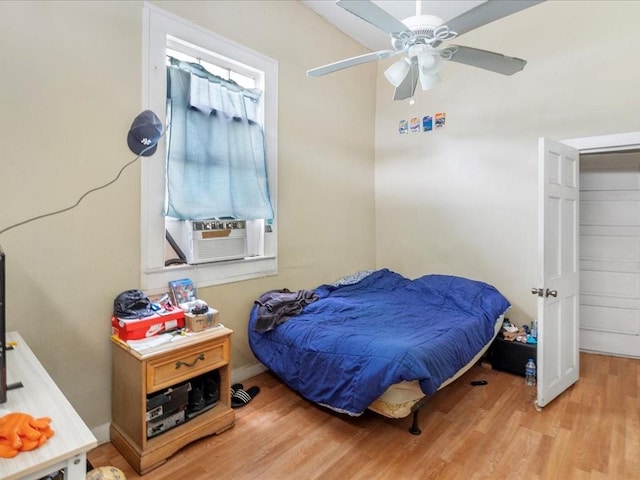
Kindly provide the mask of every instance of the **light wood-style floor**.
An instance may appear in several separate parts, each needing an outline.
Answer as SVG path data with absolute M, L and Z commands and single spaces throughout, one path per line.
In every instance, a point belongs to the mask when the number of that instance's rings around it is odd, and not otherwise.
M 535 410 L 533 389 L 525 386 L 523 377 L 475 366 L 461 378 L 432 397 L 422 409 L 420 425 L 422 436 L 408 434 L 411 418 L 391 420 L 369 412 L 358 418 L 349 418 L 310 404 L 268 372 L 244 382 L 245 387 L 258 384 L 262 391 L 250 404 L 237 410 L 236 426 L 222 435 L 205 438 L 179 451 L 164 464 L 140 478 L 111 444 L 104 444 L 89 453 L 88 457 L 94 466 L 113 465 L 123 470 L 129 480 L 144 478 L 149 480 L 276 479 L 550 479 L 640 479 L 640 360 L 581 353 L 581 380 L 540 412 Z M 469 381 L 487 379 L 487 386 L 470 386 Z

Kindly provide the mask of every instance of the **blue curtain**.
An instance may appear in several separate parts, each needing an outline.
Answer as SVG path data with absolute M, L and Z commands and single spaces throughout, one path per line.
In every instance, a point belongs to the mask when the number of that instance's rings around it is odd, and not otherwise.
M 165 215 L 185 220 L 196 220 L 225 217 L 250 220 L 273 218 L 273 211 L 270 203 L 267 179 L 264 132 L 258 120 L 258 104 L 262 91 L 255 89 L 245 89 L 232 81 L 228 81 L 211 74 L 197 64 L 182 62 L 171 58 L 167 71 L 167 95 L 168 143 Z

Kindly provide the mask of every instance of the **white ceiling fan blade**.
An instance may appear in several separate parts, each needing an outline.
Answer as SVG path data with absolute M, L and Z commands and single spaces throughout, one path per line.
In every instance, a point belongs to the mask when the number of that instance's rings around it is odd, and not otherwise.
M 336 4 L 346 10 L 383 31 L 389 34 L 397 34 L 408 31 L 408 28 L 400 21 L 386 11 L 375 4 L 368 0 L 338 0 Z
M 418 66 L 417 63 L 412 63 L 411 68 L 403 81 L 399 86 L 395 88 L 394 93 L 393 100 L 403 100 L 412 97 L 414 94 L 419 76 Z
M 389 50 L 381 50 L 383 51 L 373 52 L 350 58 L 312 69 L 307 71 L 307 75 L 313 77 L 317 77 L 353 66 L 381 59 L 389 58 L 402 52 L 401 51 Z
M 472 66 L 498 73 L 506 75 L 512 75 L 522 70 L 527 62 L 521 58 L 509 57 L 501 54 L 473 48 L 461 46 L 455 46 L 451 45 L 444 52 L 452 52 L 451 57 L 445 56 L 447 60 Z
M 451 31 L 456 32 L 459 36 L 474 29 L 542 2 L 544 0 L 490 0 L 479 5 L 447 22 L 447 25 Z

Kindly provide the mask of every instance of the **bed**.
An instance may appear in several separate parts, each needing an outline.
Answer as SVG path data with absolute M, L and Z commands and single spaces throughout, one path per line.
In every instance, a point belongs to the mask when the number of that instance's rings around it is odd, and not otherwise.
M 257 299 L 252 309 L 248 324 L 249 343 L 254 355 L 288 386 L 310 401 L 344 414 L 358 416 L 368 409 L 387 417 L 400 418 L 413 414 L 412 433 L 420 433 L 417 423 L 419 408 L 427 397 L 457 378 L 478 361 L 499 331 L 503 316 L 510 305 L 507 299 L 494 287 L 486 283 L 461 277 L 432 274 L 410 279 L 388 269 L 361 272 L 311 290 L 290 291 L 286 289 L 268 291 Z

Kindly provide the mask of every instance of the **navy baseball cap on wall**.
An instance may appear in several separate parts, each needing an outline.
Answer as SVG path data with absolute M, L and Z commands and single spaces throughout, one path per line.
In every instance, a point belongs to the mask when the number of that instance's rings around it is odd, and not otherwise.
M 154 112 L 150 110 L 145 110 L 138 115 L 134 120 L 129 131 L 127 138 L 128 145 L 132 152 L 138 155 L 146 156 L 150 156 L 154 154 L 157 147 L 157 143 L 162 136 L 163 128 L 162 124 Z

